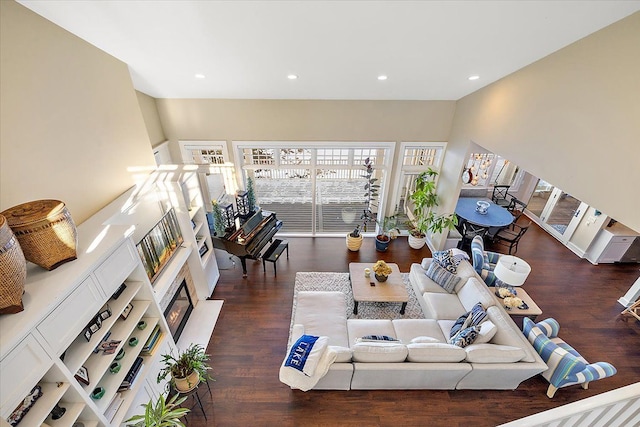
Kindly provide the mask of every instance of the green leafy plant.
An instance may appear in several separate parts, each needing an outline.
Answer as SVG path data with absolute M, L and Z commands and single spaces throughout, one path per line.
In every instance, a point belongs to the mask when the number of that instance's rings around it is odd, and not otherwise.
M 410 228 L 409 232 L 415 237 L 424 237 L 427 232 L 440 233 L 447 229 L 453 229 L 457 224 L 457 217 L 453 214 L 443 214 L 439 215 L 434 212 L 434 208 L 438 206 L 439 200 L 436 192 L 435 179 L 439 173 L 430 168 L 422 173 L 416 178 L 416 186 L 414 192 L 409 196 L 414 205 L 412 212 L 415 219 L 410 224 Z
M 222 211 L 217 201 L 213 200 L 212 203 L 212 209 L 214 224 L 214 228 L 216 236 L 222 237 L 226 234 L 223 217 Z
M 352 238 L 357 238 L 359 237 L 361 233 L 360 230 L 361 226 L 359 223 L 350 234 L 349 232 L 349 236 L 354 237 Z
M 385 217 L 382 221 L 376 221 L 380 228 L 380 234 L 377 235 L 378 240 L 387 241 L 391 239 L 396 237 L 400 232 L 397 226 L 397 217 L 394 215 Z
M 130 425 L 137 427 L 185 427 L 184 423 L 180 421 L 180 418 L 186 415 L 190 410 L 179 406 L 186 400 L 187 396 L 178 399 L 178 393 L 166 401 L 164 395 L 161 394 L 155 404 L 152 400 L 147 403 L 142 405 L 145 409 L 145 413 L 140 415 L 135 415 L 124 422 Z
M 247 186 L 246 188 L 249 207 L 250 212 L 254 212 L 256 203 L 255 191 L 253 178 L 251 177 L 247 177 Z
M 209 360 L 209 356 L 201 345 L 193 343 L 185 351 L 180 353 L 175 357 L 171 354 L 164 354 L 161 361 L 164 365 L 158 374 L 157 379 L 158 383 L 165 379 L 170 374 L 172 378 L 169 384 L 174 384 L 174 378 L 186 378 L 195 371 L 198 373 L 199 381 L 213 380 L 208 371 L 212 368 L 207 363 Z
M 373 164 L 368 156 L 364 162 L 365 174 L 361 175 L 366 181 L 364 189 L 365 189 L 365 205 L 366 205 L 360 218 L 362 222 L 362 230 L 366 232 L 367 230 L 367 226 L 370 222 L 375 221 L 375 217 L 372 211 L 372 207 L 378 207 L 375 201 L 377 198 L 380 185 L 375 183 L 379 180 L 373 177 L 374 171 Z

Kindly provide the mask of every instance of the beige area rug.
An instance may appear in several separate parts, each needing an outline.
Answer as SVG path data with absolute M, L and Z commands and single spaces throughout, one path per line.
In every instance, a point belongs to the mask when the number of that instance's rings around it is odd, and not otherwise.
M 401 303 L 360 302 L 358 306 L 358 314 L 354 316 L 353 312 L 354 304 L 352 291 L 348 273 L 306 272 L 298 272 L 295 277 L 294 294 L 291 321 L 293 323 L 297 302 L 297 293 L 301 291 L 338 291 L 342 292 L 346 295 L 347 307 L 347 318 L 374 319 L 396 319 L 425 318 L 416 297 L 414 290 L 409 281 L 409 273 L 401 273 L 406 288 L 409 296 L 409 300 L 404 315 L 399 314 Z

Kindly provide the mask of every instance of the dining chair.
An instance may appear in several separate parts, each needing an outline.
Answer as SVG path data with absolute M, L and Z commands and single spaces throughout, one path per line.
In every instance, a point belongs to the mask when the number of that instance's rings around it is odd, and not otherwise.
M 510 202 L 506 209 L 513 215 L 514 219 L 512 225 L 512 229 L 515 224 L 524 212 L 524 210 L 527 206 L 527 204 L 521 201 L 514 197 L 512 197 Z
M 531 225 L 531 220 L 526 225 L 513 224 L 513 230 L 505 229 L 502 230 L 496 234 L 493 240 L 494 243 L 499 245 L 508 246 L 508 254 L 511 255 L 513 250 L 514 255 L 517 251 L 519 241 L 526 232 Z
M 508 194 L 508 191 L 511 185 L 494 185 L 493 190 L 492 197 L 492 201 L 496 204 L 500 206 L 505 207 L 509 206 L 510 202 L 511 195 Z
M 468 252 L 470 251 L 471 243 L 474 237 L 479 236 L 483 239 L 488 230 L 488 227 L 477 225 L 467 221 L 464 221 L 462 229 L 462 238 L 458 244 L 458 249 L 460 249 Z

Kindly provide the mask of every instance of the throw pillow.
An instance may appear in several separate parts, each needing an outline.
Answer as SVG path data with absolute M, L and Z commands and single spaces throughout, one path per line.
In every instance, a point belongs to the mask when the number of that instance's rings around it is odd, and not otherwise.
M 494 337 L 497 332 L 497 327 L 494 323 L 489 320 L 485 320 L 480 326 L 480 330 L 477 338 L 475 344 L 487 343 Z
M 465 313 L 456 320 L 450 330 L 449 337 L 451 338 L 454 336 L 463 329 L 464 329 L 463 326 L 467 320 L 469 316 L 469 313 Z
M 463 348 L 473 343 L 476 339 L 478 335 L 479 329 L 480 331 L 480 326 L 473 326 L 465 329 L 461 331 L 451 340 L 451 344 L 455 345 L 459 347 Z
M 453 293 L 456 286 L 461 279 L 440 266 L 438 263 L 432 262 L 429 267 L 425 273 L 427 277 L 428 277 L 434 281 L 448 293 Z
M 321 357 L 328 345 L 328 337 L 322 336 L 302 335 L 291 348 L 290 352 L 285 362 L 285 366 L 294 368 L 302 372 L 308 376 L 312 376 L 315 372 L 315 370 Z
M 393 337 L 388 336 L 384 335 L 367 335 L 360 338 L 356 338 L 356 343 L 363 342 L 377 342 L 382 341 L 395 342 L 399 342 L 399 340 Z
M 470 312 L 471 322 L 468 326 L 474 326 L 479 325 L 487 318 L 487 314 L 480 302 L 477 302 L 472 308 Z
M 439 265 L 445 269 L 449 272 L 455 274 L 457 270 L 457 264 L 460 262 L 456 263 L 453 259 L 449 250 L 444 251 L 437 251 L 433 253 L 433 260 Z

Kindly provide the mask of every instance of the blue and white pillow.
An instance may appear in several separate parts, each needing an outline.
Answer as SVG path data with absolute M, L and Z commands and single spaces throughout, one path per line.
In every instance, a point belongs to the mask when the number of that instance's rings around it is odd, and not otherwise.
M 480 330 L 480 326 L 471 326 L 461 331 L 451 340 L 451 344 L 455 345 L 459 347 L 463 348 L 473 343 L 477 338 Z
M 448 293 L 454 293 L 455 287 L 459 282 L 461 278 L 451 273 L 445 269 L 441 267 L 438 263 L 432 262 L 429 267 L 425 273 L 425 275 L 434 281 Z
M 293 368 L 303 373 L 307 376 L 313 376 L 321 356 L 322 356 L 328 345 L 328 337 L 322 336 L 302 335 L 293 345 L 285 362 L 284 366 Z
M 469 260 L 469 256 L 465 252 L 460 250 L 456 248 L 452 248 L 444 251 L 437 251 L 433 253 L 433 260 L 441 266 L 451 273 L 455 274 L 459 265 L 462 260 Z
M 384 341 L 395 342 L 399 342 L 399 340 L 393 337 L 384 335 L 367 335 L 356 339 L 356 342 L 371 342 Z

